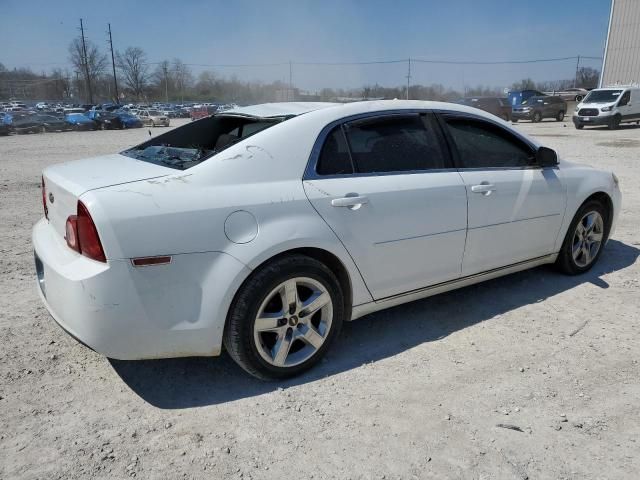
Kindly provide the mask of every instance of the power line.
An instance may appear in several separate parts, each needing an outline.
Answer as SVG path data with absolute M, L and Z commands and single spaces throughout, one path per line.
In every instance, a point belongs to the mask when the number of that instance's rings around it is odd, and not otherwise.
M 461 61 L 439 60 L 420 59 L 412 58 L 412 61 L 421 63 L 440 64 L 467 65 L 489 65 L 512 64 L 528 64 L 535 63 L 554 62 L 582 59 L 587 59 L 600 60 L 601 57 L 579 56 L 574 56 L 554 58 L 523 60 L 488 61 Z

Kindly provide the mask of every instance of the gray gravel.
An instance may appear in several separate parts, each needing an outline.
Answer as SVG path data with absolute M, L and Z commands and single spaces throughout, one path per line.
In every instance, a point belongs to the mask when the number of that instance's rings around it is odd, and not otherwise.
M 37 297 L 29 232 L 42 213 L 39 185 L 41 168 L 53 163 L 116 151 L 148 138 L 147 129 L 0 137 L 0 479 L 153 478 L 246 478 L 386 479 L 429 478 L 495 479 L 636 479 L 640 470 L 640 267 L 640 128 L 575 130 L 571 123 L 544 122 L 539 124 L 518 123 L 518 128 L 533 134 L 566 157 L 617 171 L 625 199 L 618 229 L 597 266 L 587 275 L 569 278 L 544 267 L 381 312 L 348 324 L 324 362 L 305 376 L 283 383 L 264 383 L 250 378 L 227 357 L 133 362 L 110 361 L 73 341 L 54 324 Z

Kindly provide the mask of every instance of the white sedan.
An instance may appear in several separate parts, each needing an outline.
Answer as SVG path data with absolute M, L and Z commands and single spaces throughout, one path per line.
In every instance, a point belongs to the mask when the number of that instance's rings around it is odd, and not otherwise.
M 280 103 L 238 108 L 182 126 L 121 153 L 51 166 L 43 171 L 42 196 L 45 216 L 32 229 L 39 293 L 52 316 L 69 334 L 96 351 L 118 360 L 219 355 L 223 346 L 246 371 L 260 378 L 280 378 L 297 374 L 319 361 L 345 322 L 382 309 L 551 262 L 568 275 L 590 270 L 601 254 L 620 213 L 621 195 L 615 174 L 567 162 L 496 117 L 476 109 L 447 103 L 393 100 L 342 105 L 322 103 Z

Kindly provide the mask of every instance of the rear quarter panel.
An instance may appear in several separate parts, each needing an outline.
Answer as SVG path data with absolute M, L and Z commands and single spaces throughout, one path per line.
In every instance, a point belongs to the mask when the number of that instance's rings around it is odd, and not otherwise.
M 306 143 L 301 135 L 298 142 L 292 142 L 290 134 L 280 135 L 277 131 L 260 141 L 260 134 L 226 150 L 199 166 L 164 177 L 104 188 L 85 193 L 81 198 L 91 212 L 100 234 L 107 257 L 111 259 L 126 259 L 147 256 L 186 254 L 200 252 L 223 252 L 233 256 L 251 270 L 278 254 L 296 248 L 312 247 L 326 250 L 341 260 L 351 279 L 354 305 L 371 301 L 371 297 L 353 261 L 334 233 L 312 207 L 304 192 L 301 179 L 314 138 Z M 229 236 L 224 227 L 231 214 L 240 211 L 247 212 L 255 219 L 255 236 L 242 244 Z

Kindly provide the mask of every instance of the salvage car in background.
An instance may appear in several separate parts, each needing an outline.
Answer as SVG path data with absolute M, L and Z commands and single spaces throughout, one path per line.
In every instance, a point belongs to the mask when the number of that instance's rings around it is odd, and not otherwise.
M 508 122 L 511 118 L 512 107 L 509 103 L 507 98 L 495 97 L 466 97 L 455 102 L 456 103 L 480 109 L 493 114 Z
M 69 333 L 99 353 L 118 359 L 219 355 L 224 344 L 231 357 L 248 372 L 260 378 L 280 378 L 298 374 L 318 362 L 335 339 L 343 322 L 372 312 L 550 262 L 569 275 L 586 272 L 596 263 L 614 227 L 621 208 L 621 195 L 615 174 L 557 159 L 557 153 L 481 110 L 448 103 L 397 100 L 340 105 L 321 103 L 266 104 L 232 110 L 179 127 L 121 153 L 50 166 L 42 172 L 42 199 L 45 216 L 32 229 L 39 294 L 53 317 Z
M 71 113 L 65 115 L 65 121 L 73 127 L 76 131 L 94 130 L 98 130 L 98 124 L 94 121 L 84 114 L 80 113 Z
M 596 89 L 591 91 L 584 101 L 577 105 L 573 117 L 574 124 L 577 129 L 581 129 L 586 125 L 605 125 L 612 129 L 618 129 L 621 123 L 640 122 L 640 88 L 633 86 L 631 87 L 615 87 Z
M 544 96 L 545 94 L 537 90 L 529 89 L 524 90 L 517 90 L 509 91 L 507 95 L 508 101 L 511 107 L 516 107 L 521 105 L 525 101 L 531 97 L 538 96 Z
M 533 122 L 539 122 L 546 118 L 553 118 L 557 121 L 563 120 L 567 110 L 567 103 L 559 97 L 548 96 L 533 96 L 522 102 L 520 106 L 512 108 L 512 121 L 516 122 L 519 120 L 530 120 Z
M 10 125 L 11 130 L 17 133 L 37 133 L 61 131 L 67 131 L 74 128 L 62 119 L 50 115 L 34 114 L 28 114 L 26 115 L 13 115 Z
M 139 128 L 143 127 L 143 123 L 141 119 L 136 115 L 126 112 L 118 112 L 117 115 L 121 122 L 122 122 L 123 128 Z
M 589 92 L 589 90 L 582 88 L 568 88 L 564 90 L 558 91 L 543 92 L 546 95 L 556 96 L 561 98 L 566 101 L 575 101 L 580 102 Z
M 116 129 L 120 129 L 124 128 L 123 123 L 118 114 L 113 112 L 98 110 L 90 110 L 86 115 L 97 124 L 99 129 L 105 130 Z
M 203 106 L 193 107 L 190 111 L 190 117 L 192 121 L 204 118 L 214 114 L 218 112 L 218 107 L 214 105 L 209 105 L 207 106 Z
M 164 115 L 160 112 L 156 110 L 141 110 L 136 114 L 145 126 L 164 126 L 168 127 L 170 125 L 170 121 L 168 117 Z

